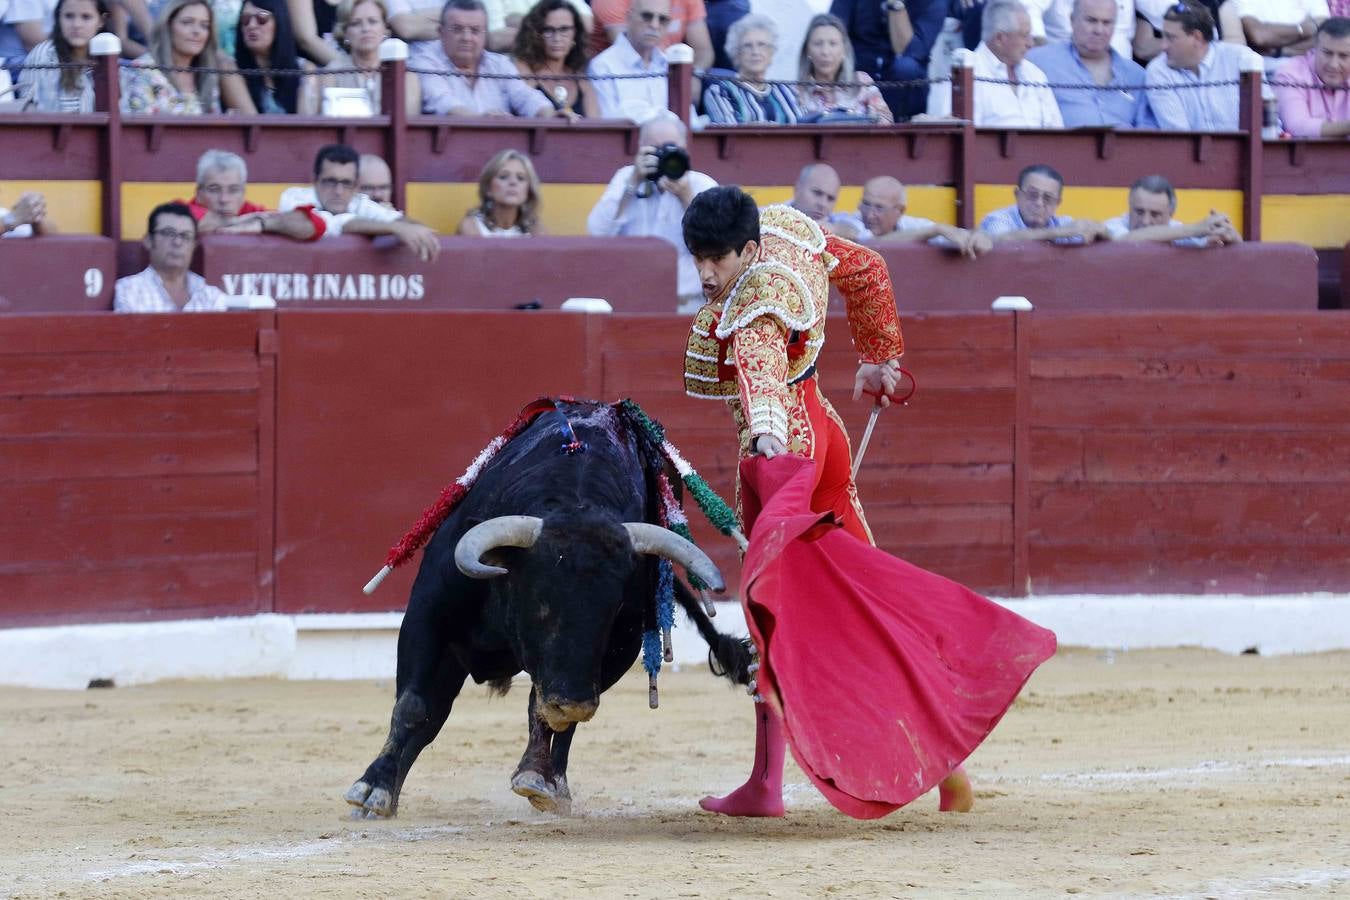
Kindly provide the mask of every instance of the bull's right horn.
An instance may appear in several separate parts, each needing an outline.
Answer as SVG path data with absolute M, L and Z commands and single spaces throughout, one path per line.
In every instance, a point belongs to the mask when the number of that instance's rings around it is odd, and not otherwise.
M 663 527 L 648 523 L 625 522 L 624 526 L 628 532 L 635 551 L 639 553 L 649 553 L 669 559 L 679 564 L 719 593 L 725 590 L 725 583 L 718 569 L 704 552 L 691 542 Z
M 499 566 L 487 565 L 480 562 L 482 555 L 496 547 L 530 548 L 536 543 L 542 528 L 543 520 L 537 517 L 516 515 L 495 517 L 473 527 L 462 536 L 456 546 L 454 556 L 457 568 L 468 577 L 478 579 L 488 579 L 506 574 L 508 570 Z

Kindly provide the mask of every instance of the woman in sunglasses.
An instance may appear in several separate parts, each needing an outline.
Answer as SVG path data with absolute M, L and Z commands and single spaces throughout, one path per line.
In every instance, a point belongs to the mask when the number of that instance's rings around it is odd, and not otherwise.
M 587 50 L 588 38 L 580 15 L 568 0 L 541 0 L 523 18 L 515 39 L 514 56 L 516 67 L 529 83 L 546 97 L 560 114 L 572 119 L 581 117 L 594 118 L 599 115 L 598 102 L 591 82 L 584 77 L 588 60 Z
M 256 108 L 264 114 L 291 114 L 314 115 L 317 110 L 316 80 L 312 75 L 268 74 L 265 69 L 314 71 L 311 63 L 300 60 L 285 0 L 246 0 L 241 9 L 236 29 L 237 59 L 251 98 Z

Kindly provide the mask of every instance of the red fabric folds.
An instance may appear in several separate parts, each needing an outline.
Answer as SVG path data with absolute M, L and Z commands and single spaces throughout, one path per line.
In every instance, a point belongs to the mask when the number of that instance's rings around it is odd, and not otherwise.
M 1035 668 L 1055 652 L 1055 635 L 954 582 L 880 551 L 834 524 L 832 515 L 810 511 L 814 461 L 786 454 L 775 458 L 751 457 L 741 462 L 742 504 L 750 542 L 743 565 L 742 596 L 750 631 L 761 653 L 759 691 L 782 712 L 793 757 L 834 807 L 857 819 L 885 816 L 931 789 L 967 757 L 995 727 Z

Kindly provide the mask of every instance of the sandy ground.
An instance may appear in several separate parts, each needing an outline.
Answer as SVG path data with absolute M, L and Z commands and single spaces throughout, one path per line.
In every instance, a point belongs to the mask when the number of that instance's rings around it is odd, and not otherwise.
M 696 897 L 1195 896 L 1350 896 L 1350 653 L 1271 658 L 1193 651 L 1103 652 L 1069 650 L 1047 663 L 968 767 L 977 781 L 977 811 L 939 815 L 934 794 L 880 821 L 854 822 L 833 811 L 790 765 L 787 818 L 769 821 L 726 820 L 695 811 L 696 797 L 737 784 L 751 755 L 749 700 L 700 670 L 663 675 L 661 710 L 646 709 L 645 677 L 631 675 L 612 692 L 575 742 L 571 770 L 577 813 L 568 819 L 539 813 L 508 791 L 508 778 L 523 746 L 525 690 L 501 700 L 472 685 L 408 780 L 400 818 L 385 822 L 350 821 L 340 795 L 375 753 L 385 734 L 393 687 L 388 682 L 197 682 L 76 692 L 0 689 L 0 893 L 21 897 Z

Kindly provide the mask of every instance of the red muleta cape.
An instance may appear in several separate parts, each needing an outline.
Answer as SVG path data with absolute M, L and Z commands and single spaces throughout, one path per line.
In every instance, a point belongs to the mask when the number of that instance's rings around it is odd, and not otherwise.
M 886 815 L 932 789 L 973 751 L 1001 719 L 1032 672 L 1056 651 L 1055 635 L 954 582 L 892 556 L 852 536 L 825 514 L 810 511 L 814 461 L 786 454 L 771 460 L 756 456 L 741 462 L 742 504 L 749 542 L 743 565 L 741 599 L 752 636 L 761 652 L 758 691 L 783 713 L 788 743 L 798 764 L 833 806 L 854 818 L 869 819 Z

